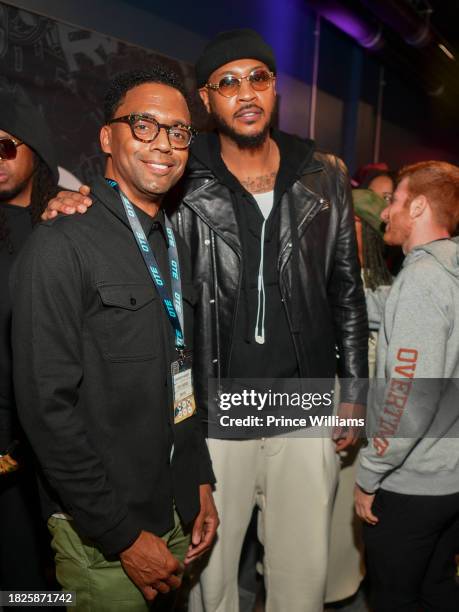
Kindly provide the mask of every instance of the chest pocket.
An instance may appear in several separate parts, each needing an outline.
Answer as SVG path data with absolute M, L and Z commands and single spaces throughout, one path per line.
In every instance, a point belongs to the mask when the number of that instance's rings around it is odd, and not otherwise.
M 138 284 L 108 284 L 98 286 L 98 292 L 100 297 L 103 320 L 103 348 L 104 356 L 111 361 L 119 362 L 148 360 L 156 358 L 160 352 L 162 344 L 162 322 L 159 309 L 161 304 L 155 289 L 152 285 Z

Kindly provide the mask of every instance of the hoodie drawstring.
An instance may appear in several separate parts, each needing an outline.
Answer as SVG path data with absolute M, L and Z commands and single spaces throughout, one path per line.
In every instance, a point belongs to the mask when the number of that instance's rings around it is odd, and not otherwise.
M 255 341 L 259 344 L 265 344 L 265 322 L 266 300 L 264 280 L 263 274 L 264 268 L 264 253 L 265 231 L 266 223 L 267 219 L 265 218 L 262 225 L 260 241 L 260 259 L 257 282 L 258 299 L 256 323 L 255 328 Z

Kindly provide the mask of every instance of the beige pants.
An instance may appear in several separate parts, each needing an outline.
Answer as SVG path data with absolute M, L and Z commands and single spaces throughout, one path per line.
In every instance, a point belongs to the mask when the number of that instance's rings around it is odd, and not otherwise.
M 331 510 L 338 476 L 338 463 L 331 440 L 322 438 L 276 437 L 262 440 L 233 441 L 229 440 L 209 440 L 208 444 L 217 481 L 215 499 L 221 522 L 216 543 L 198 584 L 191 590 L 189 612 L 238 612 L 238 568 L 242 545 L 254 505 L 259 507 L 258 534 L 264 548 L 264 574 L 267 592 L 266 612 L 322 612 L 326 578 Z
M 327 579 L 326 602 L 333 602 L 342 600 L 350 597 L 356 593 L 365 574 L 363 555 L 362 523 L 354 511 L 354 487 L 358 461 L 356 449 L 350 449 L 343 466 L 340 471 L 338 488 L 332 515 L 329 563 L 329 569 Z

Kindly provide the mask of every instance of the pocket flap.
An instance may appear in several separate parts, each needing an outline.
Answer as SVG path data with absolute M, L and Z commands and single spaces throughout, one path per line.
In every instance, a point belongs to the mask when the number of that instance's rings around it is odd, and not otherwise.
M 152 285 L 138 284 L 128 284 L 120 285 L 108 284 L 98 286 L 98 291 L 104 305 L 109 306 L 114 306 L 130 310 L 137 310 L 158 297 L 155 289 Z

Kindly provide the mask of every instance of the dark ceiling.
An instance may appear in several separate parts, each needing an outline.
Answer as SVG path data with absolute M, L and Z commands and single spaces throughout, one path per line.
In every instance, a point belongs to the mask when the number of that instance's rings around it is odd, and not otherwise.
M 459 4 L 458 0 L 430 0 L 430 4 L 432 8 L 431 21 L 434 27 L 446 40 L 451 45 L 451 49 L 456 55 L 458 62 L 459 60 L 459 30 L 458 26 L 459 14 Z

